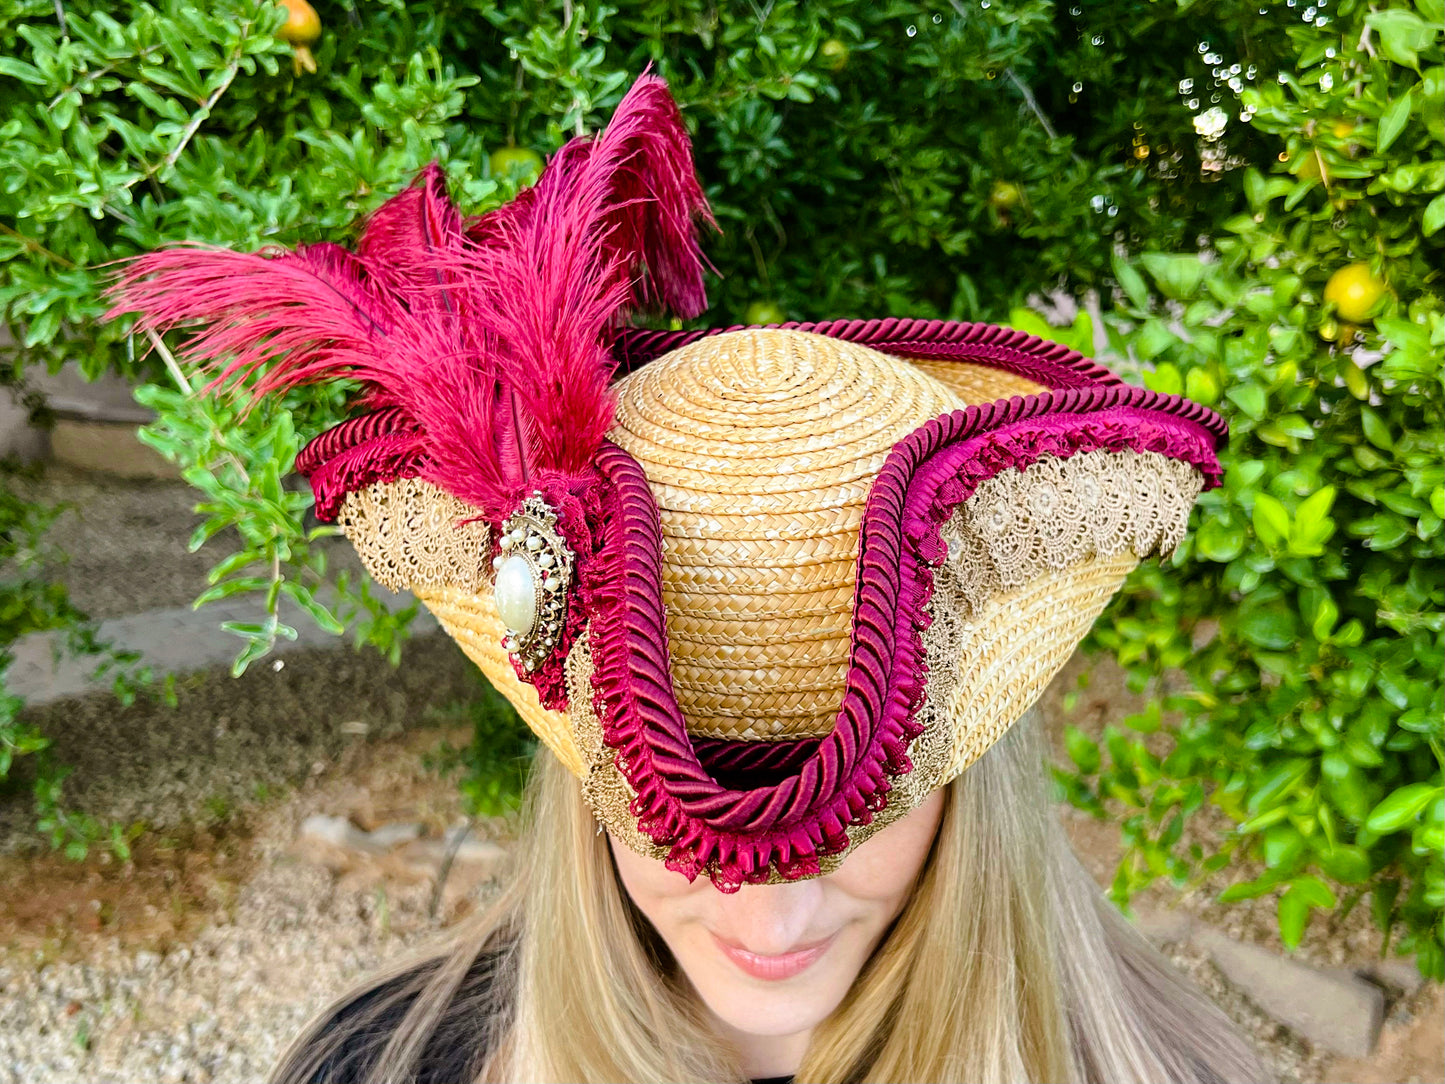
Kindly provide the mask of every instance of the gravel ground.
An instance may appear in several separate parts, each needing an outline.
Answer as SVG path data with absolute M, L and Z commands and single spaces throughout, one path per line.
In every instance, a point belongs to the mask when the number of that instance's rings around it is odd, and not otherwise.
M 178 683 L 175 709 L 144 698 L 125 708 L 103 693 L 29 709 L 25 715 L 51 740 L 50 754 L 73 770 L 64 785 L 68 804 L 109 822 L 167 830 L 243 804 L 258 791 L 295 783 L 330 766 L 362 736 L 389 736 L 425 722 L 431 712 L 478 696 L 482 681 L 456 645 L 442 633 L 435 633 L 410 640 L 396 669 L 373 650 L 354 652 L 345 647 L 303 652 L 253 666 L 238 680 L 224 668 L 186 677 Z M 22 758 L 16 770 L 16 786 L 0 800 L 0 854 L 15 851 L 31 839 L 32 809 L 24 791 L 32 765 Z
M 434 833 L 459 815 L 456 787 L 422 768 L 421 754 L 444 735 L 426 730 L 400 739 L 368 744 L 346 767 L 310 781 L 289 797 L 237 813 L 230 830 L 246 825 L 249 866 L 236 893 L 216 892 L 208 902 L 192 902 L 205 926 L 192 936 L 173 937 L 173 925 L 144 917 L 168 906 L 159 885 L 141 877 L 138 893 L 154 899 L 58 945 L 33 923 L 0 922 L 0 1082 L 7 1084 L 131 1084 L 142 1081 L 252 1084 L 263 1078 L 285 1046 L 311 1016 L 358 979 L 461 917 L 492 891 L 491 869 L 454 869 L 440 919 L 429 918 L 430 870 L 360 855 L 341 855 L 297 843 L 296 829 L 306 815 L 322 810 L 362 821 L 378 814 L 406 819 Z M 96 900 L 92 910 L 109 913 L 111 900 Z

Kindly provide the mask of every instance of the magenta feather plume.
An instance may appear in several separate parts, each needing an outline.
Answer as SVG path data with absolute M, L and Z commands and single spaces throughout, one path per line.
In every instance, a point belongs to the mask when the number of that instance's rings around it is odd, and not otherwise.
M 523 494 L 548 479 L 563 482 L 584 475 L 613 418 L 612 363 L 603 334 L 627 309 L 663 304 L 686 316 L 706 307 L 696 222 L 711 222 L 680 116 L 661 79 L 645 74 L 623 98 L 608 129 L 592 140 L 574 140 L 560 151 L 535 185 L 512 203 L 468 224 L 447 198 L 441 169 L 434 165 L 369 218 L 352 252 L 330 243 L 246 254 L 189 245 L 158 251 L 128 263 L 115 288 L 111 317 L 136 310 L 139 331 L 201 325 L 182 353 L 214 374 L 210 388 L 248 380 L 255 396 L 339 377 L 359 381 L 370 408 L 397 408 L 411 425 L 422 476 L 497 519 L 509 513 Z
M 468 228 L 469 236 L 488 248 L 507 228 L 546 220 L 557 211 L 558 196 L 591 187 L 593 223 L 606 238 L 605 252 L 617 272 L 628 279 L 631 308 L 664 308 L 684 317 L 698 316 L 707 306 L 703 277 L 704 263 L 696 227 L 697 221 L 716 226 L 695 173 L 690 145 L 681 116 L 663 80 L 644 73 L 620 103 L 608 128 L 598 140 L 574 139 L 555 155 L 535 187 L 523 191 L 516 200 L 475 220 Z M 574 222 L 563 227 L 569 232 L 579 224 Z

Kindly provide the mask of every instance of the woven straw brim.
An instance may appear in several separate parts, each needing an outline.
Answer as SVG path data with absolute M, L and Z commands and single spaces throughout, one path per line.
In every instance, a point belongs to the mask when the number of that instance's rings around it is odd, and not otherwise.
M 513 706 L 523 720 L 550 750 L 577 776 L 582 777 L 588 769 L 574 741 L 572 722 L 567 714 L 546 709 L 541 705 L 535 688 L 517 677 L 509 657 L 501 645 L 507 631 L 497 612 L 490 588 L 473 593 L 453 587 L 428 587 L 417 592 L 417 596 L 485 677 Z

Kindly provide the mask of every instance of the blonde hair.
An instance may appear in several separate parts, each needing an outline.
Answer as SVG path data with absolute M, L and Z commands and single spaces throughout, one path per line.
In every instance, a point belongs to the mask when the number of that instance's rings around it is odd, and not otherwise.
M 1055 818 L 1042 769 L 1038 718 L 1032 711 L 950 788 L 925 872 L 906 907 L 836 1012 L 817 1028 L 796 1078 L 801 1081 L 1073 1081 L 1115 1084 L 1259 1080 L 1263 1072 L 1245 1042 L 1221 1012 L 1179 976 L 1118 914 L 1077 862 Z M 389 969 L 318 1016 L 281 1059 L 272 1084 L 321 1084 L 332 1070 L 342 1079 L 381 1083 L 408 1080 L 441 1057 L 457 1078 L 485 1081 L 734 1081 L 746 1079 L 731 1051 L 707 1026 L 661 940 L 625 896 L 606 843 L 568 771 L 544 751 L 534 769 L 524 813 L 524 835 L 516 876 L 500 901 L 443 949 Z

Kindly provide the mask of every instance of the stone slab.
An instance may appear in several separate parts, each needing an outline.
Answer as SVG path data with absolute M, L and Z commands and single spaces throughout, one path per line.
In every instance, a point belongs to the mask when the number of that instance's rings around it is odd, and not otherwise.
M 175 480 L 178 476 L 177 468 L 152 448 L 140 442 L 136 434 L 138 427 L 134 422 L 69 418 L 58 419 L 50 434 L 50 455 L 53 460 L 79 470 L 128 478 Z
M 1382 1024 L 1385 1004 L 1382 989 L 1346 970 L 1325 970 L 1306 965 L 1251 944 L 1238 942 L 1209 927 L 1196 926 L 1191 941 L 1208 953 L 1225 978 L 1266 1013 L 1318 1047 L 1350 1057 L 1367 1057 L 1376 1047 Z
M 229 666 L 242 647 L 241 639 L 219 627 L 226 621 L 256 622 L 262 606 L 257 598 L 239 598 L 211 603 L 196 611 L 186 607 L 159 609 L 100 622 L 99 638 L 119 648 L 140 652 L 142 665 L 149 666 L 156 676 L 180 675 Z M 4 676 L 6 689 L 32 706 L 106 690 L 111 680 L 92 676 L 98 662 L 94 657 L 74 657 L 63 654 L 64 635 L 56 632 L 39 632 L 20 637 L 13 646 L 14 660 Z M 305 613 L 292 609 L 283 598 L 280 619 L 298 630 L 297 640 L 278 639 L 273 654 L 255 665 L 283 665 L 286 655 L 310 649 L 332 647 L 349 650 L 349 640 L 320 631 Z M 439 630 L 434 618 L 423 608 L 409 626 L 414 637 Z M 377 593 L 393 612 L 413 602 L 411 594 Z

